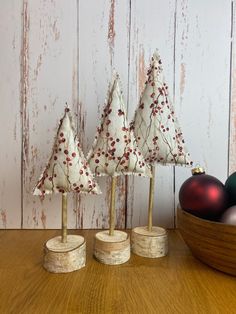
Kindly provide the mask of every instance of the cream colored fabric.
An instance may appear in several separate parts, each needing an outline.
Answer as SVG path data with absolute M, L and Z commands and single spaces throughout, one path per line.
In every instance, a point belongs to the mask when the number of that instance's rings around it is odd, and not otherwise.
M 131 125 L 131 129 L 133 129 L 137 140 L 138 145 L 141 150 L 146 162 L 150 164 L 158 163 L 165 164 L 177 164 L 191 165 L 192 163 L 186 150 L 184 142 L 183 135 L 178 122 L 172 105 L 169 99 L 168 87 L 163 78 L 163 71 L 160 57 L 157 52 L 153 55 L 148 75 L 148 79 L 135 114 L 134 122 Z
M 94 179 L 88 164 L 81 149 L 73 127 L 72 118 L 67 107 L 64 116 L 60 123 L 57 133 L 51 157 L 48 164 L 38 182 L 34 190 L 34 195 L 41 195 L 61 192 L 61 193 L 73 191 L 79 193 L 89 193 L 96 194 L 101 193 L 100 189 Z
M 133 131 L 130 131 L 126 116 L 126 111 L 123 98 L 120 87 L 118 75 L 116 76 L 109 92 L 108 100 L 103 112 L 101 122 L 96 135 L 94 144 L 87 158 L 92 171 L 99 176 L 105 175 L 116 176 L 124 174 L 129 175 L 151 176 L 150 169 L 145 163 L 140 151 L 136 143 Z

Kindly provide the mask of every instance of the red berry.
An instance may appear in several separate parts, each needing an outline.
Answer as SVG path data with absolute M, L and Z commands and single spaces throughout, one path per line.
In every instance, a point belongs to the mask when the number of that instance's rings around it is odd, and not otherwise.
M 71 160 L 68 156 L 66 159 L 68 162 L 71 161 Z
M 54 160 L 57 160 L 57 156 L 54 156 Z
M 83 170 L 81 170 L 78 172 L 82 175 L 83 174 Z
M 145 108 L 144 107 L 144 103 L 143 103 L 138 107 L 141 109 Z
M 61 131 L 60 136 L 61 137 L 65 136 L 64 135 Z
M 75 157 L 76 155 L 76 153 L 74 151 L 72 154 L 72 157 Z
M 67 154 L 68 154 L 68 150 L 64 150 L 64 153 Z
M 97 159 L 96 158 L 95 163 L 99 163 L 99 160 Z
M 118 113 L 119 116 L 124 115 L 124 112 L 120 109 L 119 108 Z

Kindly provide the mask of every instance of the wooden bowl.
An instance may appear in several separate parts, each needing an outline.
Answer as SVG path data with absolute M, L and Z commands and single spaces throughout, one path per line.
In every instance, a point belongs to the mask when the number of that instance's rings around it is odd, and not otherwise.
M 189 213 L 184 211 L 179 206 L 177 210 L 178 223 L 178 227 L 183 238 L 186 243 L 195 257 L 212 267 L 223 272 L 236 276 L 236 226 L 211 221 L 199 218 Z

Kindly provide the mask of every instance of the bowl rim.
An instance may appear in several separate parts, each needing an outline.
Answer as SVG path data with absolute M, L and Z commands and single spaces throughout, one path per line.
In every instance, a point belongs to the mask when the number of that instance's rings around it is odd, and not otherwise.
M 216 221 L 208 220 L 194 215 L 188 212 L 181 208 L 180 204 L 178 204 L 177 207 L 177 213 L 178 211 L 182 214 L 186 215 L 188 218 L 188 216 L 193 219 L 202 223 L 218 226 L 221 228 L 223 228 L 227 227 L 235 232 L 236 232 L 236 225 L 229 224 Z

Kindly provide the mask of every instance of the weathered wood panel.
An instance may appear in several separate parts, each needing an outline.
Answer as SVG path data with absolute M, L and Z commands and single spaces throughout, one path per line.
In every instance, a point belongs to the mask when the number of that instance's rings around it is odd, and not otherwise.
M 21 95 L 20 84 L 21 68 L 20 64 L 21 42 L 21 5 L 20 1 L 14 0 L 1 2 L 0 19 L 0 40 L 1 44 L 0 63 L 1 82 L 0 85 L 1 109 L 0 118 L 0 163 L 1 167 L 0 172 L 0 228 L 21 228 L 21 126 L 20 103 Z
M 23 127 L 24 136 L 23 155 L 23 228 L 59 228 L 61 221 L 61 200 L 60 195 L 45 196 L 44 202 L 32 195 L 33 188 L 37 181 L 50 156 L 56 130 L 60 119 L 64 111 L 64 107 L 66 102 L 76 108 L 76 99 L 77 81 L 76 77 L 77 69 L 77 21 L 76 0 L 67 1 L 66 4 L 63 0 L 45 1 L 41 0 L 35 1 L 30 1 L 24 0 L 23 21 L 23 69 L 24 73 L 22 82 L 24 94 L 23 107 L 24 112 Z M 71 195 L 68 211 L 68 215 L 69 227 L 75 227 L 76 205 Z
M 175 8 L 175 1 L 154 0 L 146 2 L 140 0 L 138 1 L 131 1 L 131 21 L 130 64 L 129 87 L 129 118 L 133 118 L 135 109 L 138 103 L 146 78 L 146 74 L 150 59 L 156 48 L 158 48 L 162 58 L 166 80 L 170 87 L 170 95 L 173 95 L 174 60 Z M 153 221 L 154 225 L 161 225 L 167 227 L 173 227 L 174 205 L 173 167 L 156 166 L 155 195 L 153 214 Z M 128 226 L 147 225 L 149 179 L 137 178 L 129 179 L 128 208 Z
M 100 122 L 100 117 L 107 93 L 108 85 L 112 77 L 113 68 L 119 72 L 123 87 L 125 101 L 127 101 L 128 73 L 129 33 L 129 1 L 101 0 L 96 1 L 96 6 L 94 0 L 80 1 L 78 9 L 79 15 L 79 32 L 78 36 L 79 40 L 79 62 L 78 66 L 79 80 L 79 95 L 81 116 L 79 126 L 79 135 L 81 139 L 83 149 L 87 153 L 92 145 L 97 127 Z M 108 226 L 108 216 L 110 196 L 110 187 L 111 183 L 110 178 L 98 178 L 103 194 L 98 196 L 81 196 L 79 204 L 77 226 L 85 228 L 100 228 Z M 118 179 L 116 195 L 116 214 L 117 212 L 116 226 L 120 228 L 124 227 L 125 223 L 126 193 L 125 178 L 119 177 Z
M 201 164 L 206 170 L 210 174 L 215 176 L 224 182 L 227 176 L 228 160 L 228 147 L 229 97 L 230 53 L 231 17 L 231 1 L 204 1 L 185 0 L 178 1 L 177 12 L 176 45 L 175 62 L 175 84 L 176 108 L 183 131 L 187 145 L 195 163 Z M 176 202 L 178 202 L 178 194 L 179 188 L 185 179 L 191 175 L 190 170 L 183 168 L 176 168 L 175 178 L 176 186 Z
M 231 58 L 230 85 L 230 106 L 231 104 L 230 111 L 230 126 L 229 149 L 229 174 L 230 174 L 236 171 L 236 1 L 232 1 L 231 8 L 231 52 L 230 56 Z
M 129 119 L 132 119 L 142 90 L 150 58 L 155 48 L 159 48 L 162 57 L 165 74 L 187 145 L 194 161 L 204 166 L 209 173 L 224 181 L 228 173 L 236 171 L 236 63 L 235 16 L 236 1 L 151 0 L 146 3 L 140 0 L 133 1 L 129 0 L 118 1 L 112 0 L 85 1 L 71 0 L 34 1 L 24 0 L 1 1 L 0 8 L 0 37 L 1 43 L 0 66 L 1 75 L 0 94 L 2 103 L 0 119 L 0 130 L 3 135 L 0 141 L 0 163 L 1 167 L 0 188 L 0 228 L 55 228 L 59 228 L 61 219 L 61 206 L 60 195 L 54 195 L 42 201 L 32 195 L 33 188 L 50 155 L 55 133 L 66 101 L 72 106 L 72 111 L 78 115 L 78 132 L 86 155 L 91 146 L 114 67 L 120 74 L 128 107 Z M 118 179 L 117 196 L 117 227 L 144 225 L 147 220 L 148 192 L 148 179 L 127 177 Z M 190 174 L 188 168 L 158 166 L 156 170 L 156 192 L 154 210 L 154 223 L 168 227 L 173 227 L 175 218 L 174 209 L 177 204 L 179 187 Z M 97 228 L 107 227 L 110 185 L 110 178 L 98 178 L 103 192 L 102 196 L 70 196 L 69 210 L 69 227 Z

